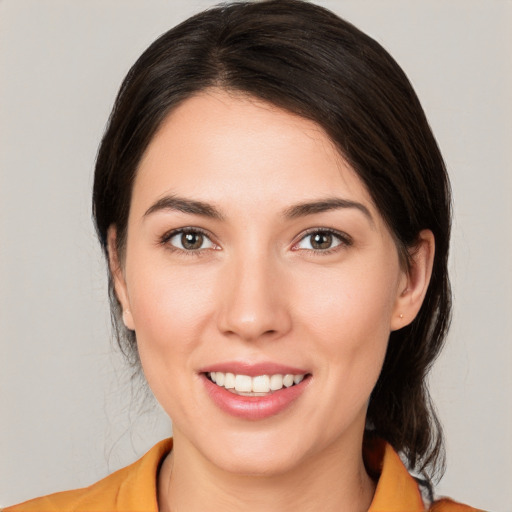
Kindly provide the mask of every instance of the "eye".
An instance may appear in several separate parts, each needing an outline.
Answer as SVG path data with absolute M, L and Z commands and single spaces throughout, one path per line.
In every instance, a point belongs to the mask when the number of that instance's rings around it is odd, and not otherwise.
M 346 235 L 329 230 L 323 229 L 324 230 L 317 229 L 305 235 L 293 248 L 294 250 L 301 249 L 310 250 L 320 252 L 327 252 L 330 250 L 342 245 L 346 246 L 351 245 L 351 239 Z
M 175 248 L 185 251 L 198 251 L 206 249 L 214 249 L 216 246 L 205 233 L 198 230 L 188 229 L 186 230 L 174 231 L 164 239 L 164 242 L 169 244 Z

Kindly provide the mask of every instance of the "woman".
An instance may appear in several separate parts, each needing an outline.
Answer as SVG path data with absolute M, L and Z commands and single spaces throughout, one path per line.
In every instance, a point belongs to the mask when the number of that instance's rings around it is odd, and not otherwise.
M 449 321 L 450 297 L 447 264 L 450 224 L 450 193 L 443 161 L 418 100 L 401 69 L 377 43 L 323 8 L 293 0 L 232 4 L 196 15 L 161 37 L 138 59 L 122 86 L 98 155 L 94 189 L 94 212 L 99 238 L 109 263 L 112 309 L 120 341 L 140 364 L 152 390 L 173 421 L 173 440 L 160 443 L 138 462 L 86 489 L 48 496 L 7 510 L 346 510 L 472 510 L 449 500 L 432 501 L 431 479 L 443 466 L 442 437 L 426 388 L 426 373 L 441 348 Z M 397 454 L 401 454 L 418 481 L 410 476 Z

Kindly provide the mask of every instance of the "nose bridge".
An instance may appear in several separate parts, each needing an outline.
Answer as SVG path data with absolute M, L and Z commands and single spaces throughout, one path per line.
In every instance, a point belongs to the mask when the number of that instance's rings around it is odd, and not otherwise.
M 233 255 L 224 269 L 221 286 L 222 293 L 221 308 L 218 318 L 218 327 L 225 334 L 236 335 L 245 340 L 255 340 L 263 336 L 272 336 L 277 337 L 287 331 L 290 327 L 290 317 L 285 296 L 284 277 L 280 269 L 280 263 L 272 251 L 252 250 L 247 249 L 242 252 Z

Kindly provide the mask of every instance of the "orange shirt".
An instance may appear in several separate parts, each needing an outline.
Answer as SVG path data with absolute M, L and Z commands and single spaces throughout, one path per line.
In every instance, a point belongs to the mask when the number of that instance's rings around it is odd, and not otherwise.
M 117 471 L 89 487 L 76 490 L 62 492 L 34 499 L 21 504 L 5 508 L 2 512 L 158 512 L 157 495 L 157 474 L 160 463 L 172 447 L 172 439 L 167 439 L 157 444 L 137 462 Z M 416 481 L 410 475 L 397 454 L 389 444 L 379 442 L 370 445 L 365 451 L 366 459 L 372 470 L 380 474 L 374 498 L 368 512 L 426 512 Z M 477 509 L 456 503 L 448 499 L 442 499 L 434 503 L 430 508 L 430 512 L 478 512 Z

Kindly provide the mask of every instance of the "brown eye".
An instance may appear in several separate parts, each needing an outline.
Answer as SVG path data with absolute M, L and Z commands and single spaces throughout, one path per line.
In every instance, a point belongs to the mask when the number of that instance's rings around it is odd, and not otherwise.
M 311 235 L 311 245 L 313 249 L 319 250 L 323 250 L 331 248 L 333 240 L 332 233 L 320 232 Z
M 181 236 L 181 243 L 184 248 L 188 250 L 194 250 L 199 249 L 202 245 L 204 236 L 200 233 L 183 233 Z
M 185 251 L 199 251 L 205 249 L 210 249 L 214 248 L 213 242 L 204 234 L 200 231 L 189 230 L 176 232 L 167 240 L 169 244 L 178 249 Z
M 311 251 L 322 252 L 326 252 L 339 246 L 350 246 L 352 242 L 349 236 L 342 233 L 339 233 L 328 230 L 319 229 L 311 232 L 303 237 L 294 247 L 294 250 L 301 250 L 305 249 Z

